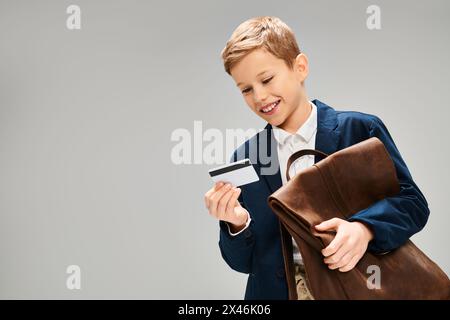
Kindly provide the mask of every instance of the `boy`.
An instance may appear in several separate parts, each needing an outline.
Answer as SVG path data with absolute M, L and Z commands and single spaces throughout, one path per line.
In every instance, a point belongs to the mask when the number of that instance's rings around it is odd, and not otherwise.
M 257 17 L 244 22 L 234 31 L 222 53 L 225 69 L 236 83 L 250 109 L 269 123 L 264 130 L 248 140 L 233 153 L 232 161 L 251 157 L 250 146 L 259 143 L 258 149 L 275 150 L 269 154 L 271 161 L 279 167 L 274 175 L 263 174 L 264 165 L 259 151 L 254 166 L 261 180 L 238 188 L 218 182 L 205 194 L 205 204 L 210 214 L 220 220 L 220 237 L 219 246 L 224 259 L 230 267 L 237 271 L 249 274 L 245 295 L 245 299 L 288 299 L 288 292 L 279 221 L 267 204 L 267 197 L 287 182 L 285 176 L 287 160 L 291 154 L 301 149 L 317 149 L 329 154 L 372 137 L 378 137 L 384 144 L 394 162 L 401 189 L 397 196 L 381 200 L 346 220 L 334 218 L 315 227 L 320 231 L 336 231 L 335 239 L 322 251 L 325 263 L 331 269 L 346 272 L 352 269 L 367 250 L 377 253 L 387 252 L 400 246 L 415 233 L 423 228 L 428 218 L 429 212 L 427 201 L 412 179 L 408 169 L 383 122 L 376 116 L 362 113 L 337 111 L 318 100 L 309 101 L 304 84 L 309 71 L 306 54 L 300 52 L 294 35 L 290 28 L 277 17 Z M 302 258 L 294 242 L 291 250 L 295 266 L 298 299 L 314 299 L 307 289 Z M 314 157 L 302 157 L 294 167 L 291 176 L 303 168 L 314 164 Z M 266 145 L 260 145 L 264 135 L 268 135 Z

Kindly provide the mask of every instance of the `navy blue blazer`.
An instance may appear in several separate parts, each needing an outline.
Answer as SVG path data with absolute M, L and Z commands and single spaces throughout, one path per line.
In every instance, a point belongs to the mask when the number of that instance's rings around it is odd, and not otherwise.
M 272 128 L 269 123 L 265 129 L 248 140 L 233 153 L 232 161 L 250 158 L 256 171 L 260 177 L 259 181 L 243 186 L 239 201 L 249 212 L 252 220 L 248 228 L 236 236 L 230 236 L 226 222 L 220 221 L 220 235 L 219 246 L 223 258 L 232 269 L 249 275 L 244 299 L 288 299 L 288 291 L 282 251 L 279 221 L 268 205 L 267 197 L 282 186 L 275 141 L 272 132 Z M 395 165 L 397 176 L 400 182 L 401 190 L 398 195 L 381 200 L 352 216 L 348 221 L 360 221 L 370 226 L 374 233 L 374 238 L 369 244 L 368 249 L 372 252 L 385 252 L 399 247 L 414 234 L 422 229 L 426 223 L 429 215 L 429 209 L 426 199 L 414 182 L 408 169 L 383 122 L 376 116 L 358 112 L 344 111 L 337 111 L 318 100 L 312 101 L 317 107 L 318 123 L 315 148 L 329 154 L 372 137 L 377 137 L 384 143 Z M 260 147 L 268 148 L 266 154 L 269 160 L 276 162 L 278 169 L 274 175 L 261 174 L 263 168 L 267 168 L 268 159 L 261 159 Z M 258 145 L 259 140 L 264 143 Z

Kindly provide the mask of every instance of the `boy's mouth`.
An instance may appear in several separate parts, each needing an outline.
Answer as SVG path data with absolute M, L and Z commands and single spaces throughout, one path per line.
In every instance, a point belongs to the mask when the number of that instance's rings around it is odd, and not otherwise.
M 259 109 L 259 111 L 266 115 L 270 115 L 274 113 L 275 113 L 278 108 L 278 106 L 281 101 L 282 100 L 278 100 L 276 101 L 271 103 L 264 106 Z

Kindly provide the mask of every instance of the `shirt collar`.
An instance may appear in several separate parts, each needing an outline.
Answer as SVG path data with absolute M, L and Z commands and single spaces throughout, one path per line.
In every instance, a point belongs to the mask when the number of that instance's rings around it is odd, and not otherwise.
M 274 126 L 273 127 L 274 136 L 277 141 L 280 145 L 284 145 L 289 137 L 294 136 L 298 136 L 306 142 L 310 141 L 316 131 L 317 127 L 317 108 L 314 103 L 310 102 L 312 109 L 310 114 L 308 118 L 302 126 L 298 129 L 296 133 L 292 134 L 278 127 Z

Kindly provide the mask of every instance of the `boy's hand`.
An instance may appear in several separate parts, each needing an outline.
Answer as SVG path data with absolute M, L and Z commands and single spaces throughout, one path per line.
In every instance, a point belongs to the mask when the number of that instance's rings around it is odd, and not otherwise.
M 333 218 L 316 225 L 316 229 L 319 231 L 325 231 L 336 230 L 336 236 L 328 246 L 322 250 L 322 253 L 325 257 L 324 261 L 330 269 L 338 269 L 342 272 L 347 272 L 354 268 L 366 251 L 369 241 L 373 239 L 373 233 L 367 226 L 359 222 L 349 222 L 345 220 L 337 218 Z
M 218 219 L 230 223 L 230 228 L 232 232 L 239 232 L 245 225 L 249 215 L 247 210 L 243 208 L 237 200 L 240 194 L 241 190 L 240 188 L 236 188 L 229 184 L 225 184 L 222 182 L 217 182 L 205 195 L 205 204 L 209 212 L 209 214 Z

